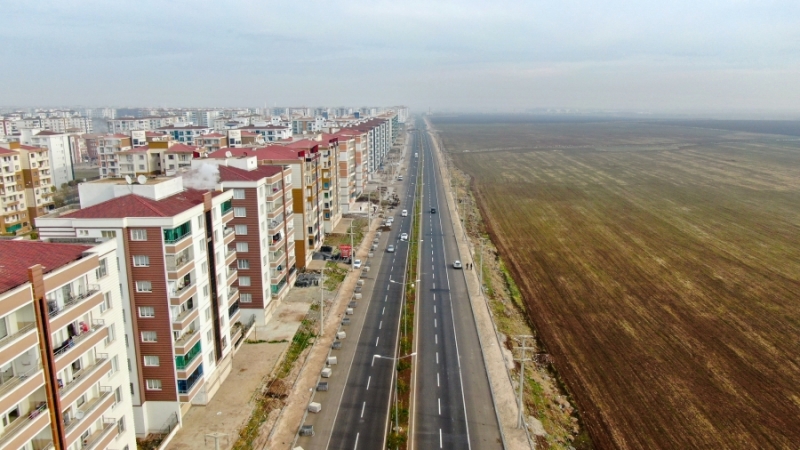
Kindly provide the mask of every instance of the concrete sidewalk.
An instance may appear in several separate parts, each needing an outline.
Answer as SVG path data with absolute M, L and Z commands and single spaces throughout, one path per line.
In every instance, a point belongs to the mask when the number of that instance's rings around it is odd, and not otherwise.
M 533 447 L 529 442 L 526 431 L 516 427 L 518 414 L 517 400 L 512 382 L 508 372 L 508 367 L 513 366 L 513 362 L 505 359 L 501 344 L 493 322 L 487 301 L 481 292 L 477 270 L 465 270 L 464 272 L 474 315 L 482 345 L 484 357 L 488 372 L 496 410 L 507 448 L 512 449 L 529 449 Z M 462 263 L 474 263 L 473 250 L 466 240 L 460 219 L 453 223 Z M 445 161 L 436 139 L 431 136 L 439 166 L 439 173 L 443 181 L 447 182 L 449 187 L 450 175 L 446 169 Z M 447 203 L 453 217 L 459 217 L 450 188 L 444 190 Z

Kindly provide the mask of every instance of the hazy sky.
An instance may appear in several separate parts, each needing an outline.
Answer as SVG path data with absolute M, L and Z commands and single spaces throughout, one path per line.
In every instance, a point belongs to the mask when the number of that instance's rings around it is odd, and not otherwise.
M 416 109 L 439 108 L 495 109 L 559 107 L 659 110 L 751 110 L 800 111 L 800 0 L 746 0 L 458 1 L 240 1 L 14 1 L 0 0 L 0 59 L 0 105 L 137 105 L 141 106 L 371 105 L 406 104 Z

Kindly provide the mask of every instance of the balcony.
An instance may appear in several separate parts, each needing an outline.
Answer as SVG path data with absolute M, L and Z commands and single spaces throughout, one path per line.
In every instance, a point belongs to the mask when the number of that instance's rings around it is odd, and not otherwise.
M 73 375 L 73 380 L 59 389 L 59 392 L 62 404 L 71 404 L 90 387 L 96 383 L 103 377 L 111 371 L 111 364 L 107 354 L 101 353 L 95 357 L 94 362 Z
M 103 302 L 103 296 L 100 291 L 100 285 L 88 285 L 86 292 L 80 293 L 76 295 L 72 294 L 66 299 L 61 307 L 54 301 L 48 301 L 48 305 L 51 329 L 59 329 L 74 321 L 81 316 L 85 314 L 98 305 Z
M 175 234 L 168 237 L 165 236 L 164 241 L 165 245 L 176 245 L 184 239 L 191 236 L 191 230 L 189 230 L 179 234 Z
M 79 407 L 75 417 L 65 422 L 65 433 L 67 437 L 67 441 L 70 445 L 80 438 L 80 435 L 87 429 L 109 409 L 114 404 L 114 398 L 111 387 L 101 386 L 98 396 L 89 400 Z
M 196 284 L 195 280 L 191 280 L 189 283 L 180 288 L 175 289 L 170 291 L 170 305 L 180 305 L 196 292 Z
M 168 272 L 178 272 L 187 265 L 194 260 L 192 256 L 185 253 L 177 256 L 168 254 L 165 259 L 166 263 L 166 267 Z
M 0 404 L 7 405 L 12 405 L 20 403 L 26 398 L 30 396 L 38 389 L 44 385 L 44 373 L 38 360 L 37 360 L 33 368 L 24 373 L 7 378 L 3 378 L 0 388 Z
M 227 227 L 223 229 L 223 244 L 226 245 L 230 244 L 234 240 L 235 236 L 233 227 Z
M 85 450 L 104 449 L 116 438 L 119 433 L 117 423 L 114 419 L 103 418 L 103 423 L 101 428 L 93 433 L 87 438 L 86 438 L 82 444 L 81 450 Z
M 19 330 L 0 339 L 0 360 L 5 362 L 13 360 L 19 354 L 37 344 L 38 338 L 36 331 L 36 326 L 35 322 L 17 322 Z
M 202 353 L 202 346 L 201 342 L 197 342 L 185 355 L 177 355 L 175 358 L 175 365 L 177 372 L 178 370 L 179 377 L 189 375 L 185 372 L 191 373 L 199 364 L 202 360 L 200 356 Z
M 181 312 L 178 316 L 173 319 L 172 324 L 172 331 L 178 331 L 183 329 L 190 325 L 199 315 L 199 308 L 192 308 Z
M 236 259 L 236 252 L 234 248 L 230 247 L 226 247 L 225 256 L 225 265 L 229 265 L 233 264 Z
M 286 277 L 279 282 L 279 283 L 275 284 L 271 284 L 271 291 L 272 295 L 277 295 L 281 293 L 283 289 L 287 286 Z
M 230 321 L 235 323 L 234 316 L 236 316 L 240 311 L 240 303 L 236 300 L 228 309 L 228 313 Z
M 108 329 L 103 320 L 93 320 L 92 327 L 87 331 L 79 335 L 72 337 L 54 349 L 54 353 L 57 371 L 63 370 L 66 366 L 99 343 L 108 336 Z
M 50 424 L 50 418 L 47 412 L 47 406 L 45 402 L 42 402 L 25 415 L 19 417 L 4 428 L 2 436 L 0 436 L 0 448 L 20 448 L 30 441 Z
M 230 303 L 235 300 L 234 299 L 238 300 L 239 296 L 239 290 L 237 287 L 233 286 L 229 286 L 227 298 L 228 298 L 228 303 Z
M 178 379 L 178 384 L 179 400 L 182 402 L 189 402 L 196 395 L 203 383 L 203 368 L 202 364 L 186 379 Z
M 180 354 L 184 354 L 188 352 L 194 345 L 200 341 L 200 333 L 192 329 L 190 329 L 177 340 L 176 340 L 174 344 L 175 352 Z
M 238 276 L 238 270 L 234 268 L 228 267 L 227 270 L 227 284 L 229 285 L 235 281 L 237 276 Z

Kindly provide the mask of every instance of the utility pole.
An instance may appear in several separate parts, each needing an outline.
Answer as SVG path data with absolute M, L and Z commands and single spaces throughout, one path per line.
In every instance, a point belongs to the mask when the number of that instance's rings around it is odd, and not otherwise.
M 320 292 L 320 319 L 319 336 L 322 337 L 324 333 L 324 271 L 325 265 L 323 265 L 321 271 L 320 284 L 319 282 Z M 324 264 L 328 262 L 324 261 Z
M 524 428 L 523 413 L 524 409 L 523 388 L 525 383 L 524 372 L 525 362 L 532 360 L 526 357 L 526 350 L 532 350 L 534 347 L 526 347 L 526 340 L 534 337 L 530 335 L 519 335 L 514 337 L 520 340 L 521 345 L 515 349 L 521 352 L 520 357 L 514 360 L 520 362 L 521 366 L 519 384 L 519 392 L 518 428 Z

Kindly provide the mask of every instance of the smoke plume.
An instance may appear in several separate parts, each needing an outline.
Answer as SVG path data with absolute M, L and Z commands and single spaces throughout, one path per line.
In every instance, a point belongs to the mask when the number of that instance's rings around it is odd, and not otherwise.
M 182 174 L 183 182 L 184 187 L 199 190 L 214 190 L 219 180 L 219 170 L 217 165 L 203 163 Z

